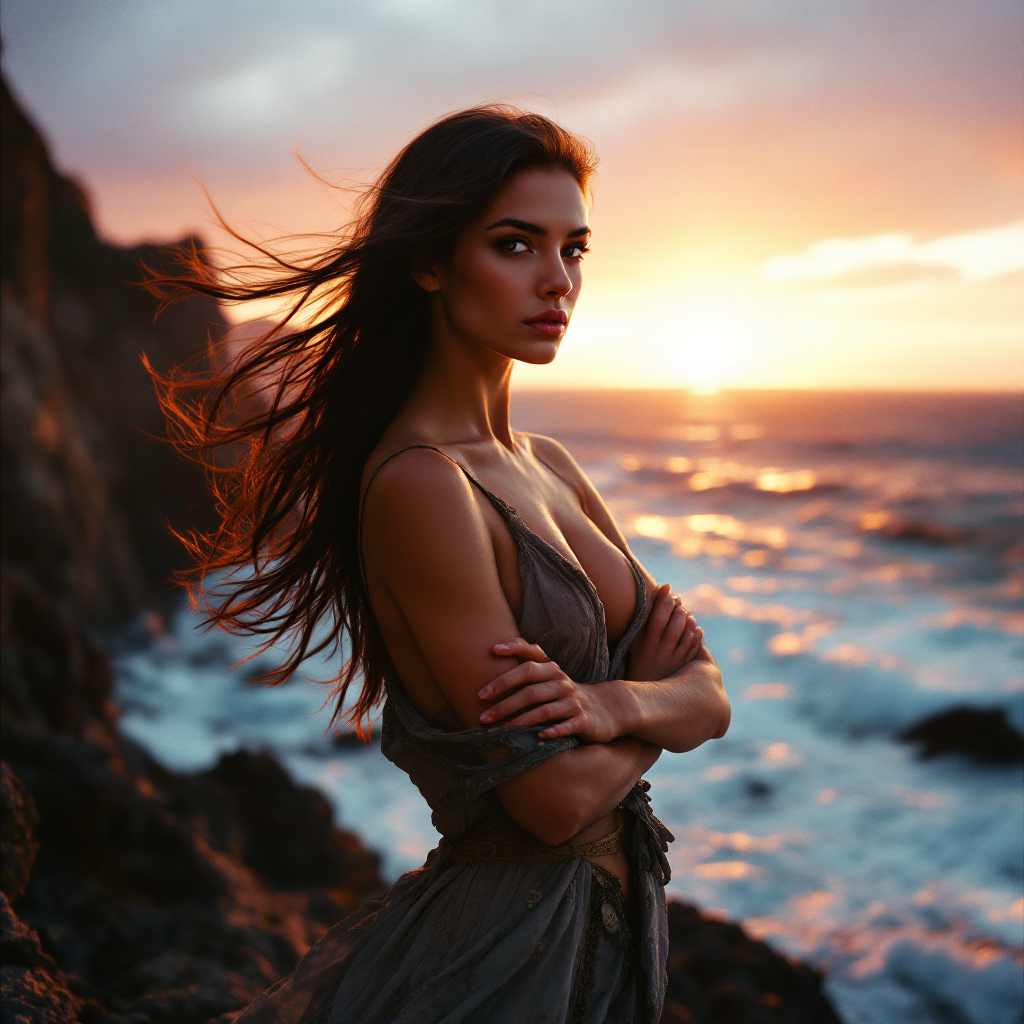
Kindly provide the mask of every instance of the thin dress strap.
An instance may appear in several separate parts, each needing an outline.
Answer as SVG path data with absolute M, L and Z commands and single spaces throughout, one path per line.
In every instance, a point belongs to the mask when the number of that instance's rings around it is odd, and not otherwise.
M 365 507 L 370 487 L 378 473 L 386 464 L 399 455 L 411 450 L 422 449 L 433 451 L 441 455 L 457 466 L 473 484 L 489 498 L 493 501 L 494 496 L 474 478 L 463 464 L 438 448 L 427 444 L 414 444 L 394 452 L 382 460 L 374 469 L 369 478 L 360 503 L 357 530 L 357 545 L 360 570 L 364 588 L 367 586 L 363 548 L 363 526 Z

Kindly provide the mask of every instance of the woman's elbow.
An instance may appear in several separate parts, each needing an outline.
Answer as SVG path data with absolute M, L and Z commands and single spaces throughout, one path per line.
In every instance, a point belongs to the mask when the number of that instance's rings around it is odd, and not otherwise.
M 722 699 L 722 706 L 720 712 L 719 725 L 716 731 L 712 734 L 711 739 L 717 739 L 721 738 L 726 734 L 731 723 L 731 705 L 723 690 Z
M 575 836 L 586 823 L 581 820 L 579 802 L 572 797 L 567 786 L 559 786 L 557 790 L 545 786 L 542 792 L 536 792 L 536 787 L 521 784 L 528 780 L 524 779 L 510 784 L 499 796 L 506 811 L 519 825 L 541 842 L 551 846 L 560 845 Z M 522 787 L 522 792 L 517 791 L 517 782 Z
M 728 730 L 731 720 L 731 706 L 723 686 L 719 684 L 705 708 L 705 712 L 690 719 L 685 728 L 680 729 L 676 736 L 665 737 L 664 749 L 672 753 L 685 753 L 697 748 L 709 740 L 723 737 Z
M 554 808 L 550 807 L 514 808 L 505 807 L 512 818 L 528 832 L 541 842 L 550 846 L 557 846 L 569 841 L 580 831 L 581 825 L 573 811 L 566 807 Z
M 725 735 L 731 722 L 731 705 L 721 675 L 716 664 L 712 679 L 712 686 L 710 695 L 710 717 L 715 726 L 708 739 L 719 739 Z
M 553 847 L 561 845 L 570 841 L 580 830 L 575 823 L 571 825 L 561 821 L 538 824 L 534 829 L 527 828 L 540 842 Z

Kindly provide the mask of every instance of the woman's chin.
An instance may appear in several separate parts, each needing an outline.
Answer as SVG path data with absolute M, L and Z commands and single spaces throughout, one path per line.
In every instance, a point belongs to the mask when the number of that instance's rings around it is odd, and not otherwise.
M 537 365 L 543 365 L 553 362 L 559 350 L 560 340 L 552 340 L 553 341 L 534 342 L 527 346 L 524 346 L 509 354 L 517 361 Z

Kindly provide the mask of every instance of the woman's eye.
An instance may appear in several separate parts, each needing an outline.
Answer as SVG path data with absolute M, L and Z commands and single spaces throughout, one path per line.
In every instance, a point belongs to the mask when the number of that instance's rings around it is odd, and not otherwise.
M 500 250 L 506 253 L 516 255 L 528 252 L 530 251 L 530 245 L 526 240 L 519 238 L 507 238 L 499 242 L 498 246 Z
M 582 259 L 584 255 L 590 251 L 588 247 L 581 243 L 574 243 L 563 249 L 563 257 L 571 259 Z

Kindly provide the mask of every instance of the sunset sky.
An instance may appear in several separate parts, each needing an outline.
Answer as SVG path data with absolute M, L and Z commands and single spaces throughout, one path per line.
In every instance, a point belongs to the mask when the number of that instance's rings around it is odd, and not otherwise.
M 90 190 L 100 231 L 113 241 L 170 240 L 192 231 L 219 243 L 199 180 L 230 221 L 260 237 L 337 228 L 345 220 L 345 196 L 310 177 L 294 153 L 331 181 L 368 181 L 404 142 L 440 114 L 481 101 L 506 100 L 550 115 L 594 141 L 601 158 L 583 296 L 556 364 L 517 370 L 518 383 L 531 386 L 833 387 L 991 389 L 1024 388 L 1024 10 L 1018 0 L 628 0 L 518 0 L 215 0 L 5 0 L 0 15 L 7 79 L 52 146 L 57 163 Z

